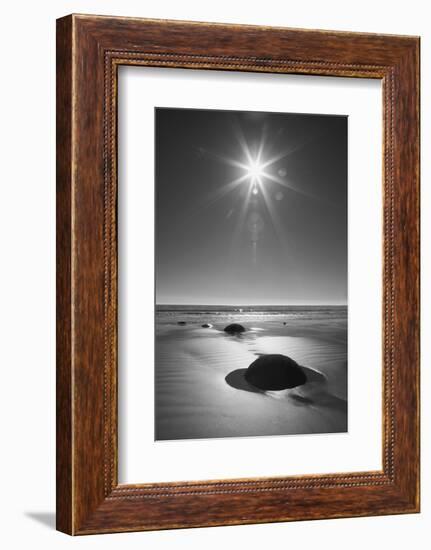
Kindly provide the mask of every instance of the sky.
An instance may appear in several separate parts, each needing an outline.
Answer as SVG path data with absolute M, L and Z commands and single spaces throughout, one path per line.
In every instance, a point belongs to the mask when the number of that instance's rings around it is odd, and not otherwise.
M 347 117 L 331 115 L 155 108 L 156 282 L 156 304 L 258 305 L 347 304 Z

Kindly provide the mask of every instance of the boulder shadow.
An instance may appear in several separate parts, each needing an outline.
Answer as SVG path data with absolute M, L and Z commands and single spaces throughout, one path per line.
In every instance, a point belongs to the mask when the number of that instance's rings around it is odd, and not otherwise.
M 229 373 L 225 378 L 227 384 L 235 389 L 247 391 L 255 393 L 265 394 L 265 392 L 247 382 L 245 375 L 247 369 L 243 368 L 244 369 L 237 369 Z
M 266 391 L 255 386 L 248 382 L 245 376 L 248 368 L 237 369 L 229 373 L 225 378 L 226 383 L 234 389 L 270 396 L 276 394 L 286 398 L 293 404 L 297 406 L 314 406 L 327 408 L 335 410 L 347 415 L 347 401 L 333 395 L 329 392 L 327 387 L 328 379 L 324 374 L 312 368 L 300 366 L 306 376 L 306 382 L 296 387 L 284 389 L 279 391 Z
M 327 378 L 324 374 L 317 370 L 307 367 L 301 365 L 301 369 L 303 370 L 306 375 L 308 384 L 313 383 L 317 383 L 323 385 L 327 384 Z
M 338 399 L 333 400 L 331 395 L 327 395 L 326 388 L 327 379 L 325 375 L 311 368 L 300 366 L 306 376 L 306 383 L 292 388 L 287 388 L 288 391 L 287 396 L 298 404 L 307 405 L 315 403 L 316 393 L 321 403 L 328 406 L 334 406 L 334 401 Z M 267 395 L 267 390 L 261 389 L 246 380 L 247 367 L 241 369 L 237 369 L 229 373 L 225 378 L 225 382 L 234 389 Z M 286 393 L 286 388 L 279 391 L 274 390 L 274 393 Z M 256 353 L 255 355 L 261 357 L 265 355 Z M 340 408 L 342 407 L 342 403 L 336 403 Z

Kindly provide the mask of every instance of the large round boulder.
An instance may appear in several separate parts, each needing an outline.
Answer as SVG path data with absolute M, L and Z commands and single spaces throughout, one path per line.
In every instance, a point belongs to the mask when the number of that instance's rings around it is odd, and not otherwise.
M 302 385 L 306 383 L 307 377 L 303 369 L 292 359 L 286 356 L 279 354 L 262 355 L 250 365 L 245 373 L 245 378 L 247 382 L 262 390 L 282 390 Z
M 229 334 L 239 334 L 245 332 L 246 329 L 241 325 L 239 324 L 234 323 L 229 325 L 224 328 L 224 331 Z

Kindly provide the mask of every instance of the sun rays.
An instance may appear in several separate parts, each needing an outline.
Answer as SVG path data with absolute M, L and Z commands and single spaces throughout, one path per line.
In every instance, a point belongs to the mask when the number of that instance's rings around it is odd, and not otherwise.
M 286 253 L 287 237 L 281 218 L 277 210 L 277 206 L 284 196 L 280 189 L 286 189 L 291 192 L 298 193 L 309 198 L 314 198 L 290 182 L 287 177 L 287 172 L 285 168 L 280 168 L 279 163 L 298 150 L 301 146 L 297 146 L 274 152 L 268 141 L 267 127 L 263 126 L 260 137 L 256 140 L 247 140 L 239 124 L 234 124 L 233 133 L 239 146 L 239 156 L 234 158 L 209 151 L 205 151 L 207 156 L 232 168 L 234 179 L 220 185 L 218 189 L 206 198 L 205 207 L 211 206 L 223 198 L 242 190 L 241 194 L 240 205 L 236 210 L 236 219 L 231 241 L 231 254 L 235 254 L 238 249 L 239 242 L 245 231 L 251 244 L 252 256 L 252 263 L 257 264 L 257 246 L 262 237 L 265 226 L 265 220 L 269 222 L 282 250 Z M 229 218 L 233 212 L 231 208 Z
M 257 244 L 262 243 L 268 228 L 270 227 L 278 243 L 281 257 L 288 253 L 286 224 L 280 211 L 282 201 L 289 201 L 289 194 L 294 193 L 308 199 L 322 201 L 322 197 L 317 197 L 290 178 L 288 168 L 289 158 L 313 140 L 313 135 L 293 143 L 284 143 L 282 148 L 276 146 L 279 139 L 277 132 L 272 139 L 267 123 L 263 124 L 259 134 L 254 133 L 253 138 L 245 134 L 238 120 L 231 120 L 231 134 L 237 144 L 237 155 L 229 156 L 198 147 L 199 155 L 225 166 L 225 173 L 230 173 L 232 178 L 225 182 L 221 180 L 215 191 L 207 195 L 196 208 L 212 208 L 220 201 L 229 198 L 235 202 L 235 206 L 231 206 L 224 220 L 234 224 L 230 248 L 231 257 L 239 253 L 241 239 L 246 238 L 251 250 L 252 265 L 258 263 Z

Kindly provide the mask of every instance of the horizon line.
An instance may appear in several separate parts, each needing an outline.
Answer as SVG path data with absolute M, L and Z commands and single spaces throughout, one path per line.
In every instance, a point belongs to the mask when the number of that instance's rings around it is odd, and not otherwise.
M 218 304 L 210 303 L 174 303 L 170 302 L 162 303 L 157 303 L 156 301 L 155 306 L 204 306 L 225 307 L 229 307 L 233 306 L 240 307 L 260 307 L 264 306 L 281 307 L 302 307 L 306 306 L 339 307 L 347 307 L 349 303 L 294 303 L 296 304 L 291 303 L 287 304 L 279 303 L 269 304 L 271 303 L 252 303 L 248 304 L 238 303 L 216 303 Z

